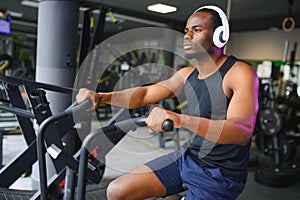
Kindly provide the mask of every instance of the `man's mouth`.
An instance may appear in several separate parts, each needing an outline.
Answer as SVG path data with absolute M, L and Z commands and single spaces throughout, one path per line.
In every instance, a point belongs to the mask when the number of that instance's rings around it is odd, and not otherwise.
M 184 50 L 188 50 L 192 48 L 192 45 L 190 44 L 186 44 L 183 46 Z
M 193 47 L 191 46 L 193 46 L 191 42 L 184 42 L 183 46 L 184 50 L 188 50 L 189 49 Z

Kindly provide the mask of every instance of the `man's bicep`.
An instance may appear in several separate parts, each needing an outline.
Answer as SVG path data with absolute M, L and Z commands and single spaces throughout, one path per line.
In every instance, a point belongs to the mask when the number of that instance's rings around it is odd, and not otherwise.
M 179 70 L 181 71 L 176 72 L 173 76 L 168 79 L 155 84 L 150 86 L 149 87 L 147 91 L 147 96 L 149 99 L 149 101 L 157 101 L 155 102 L 168 98 L 173 98 L 175 97 L 182 92 L 184 85 L 185 80 L 187 75 L 186 74 L 188 73 L 182 73 L 183 70 Z
M 178 92 L 182 86 L 182 85 L 177 82 L 177 83 L 168 79 L 168 80 L 163 81 L 148 87 L 147 94 L 148 101 L 153 102 L 157 102 L 164 99 L 171 98 L 175 97 Z
M 239 84 L 237 84 L 237 86 L 233 92 L 233 94 L 229 107 L 227 115 L 227 118 L 234 118 L 239 119 L 245 123 L 251 123 L 248 125 L 254 125 L 258 109 L 258 81 L 254 75 L 249 77 L 245 80 Z

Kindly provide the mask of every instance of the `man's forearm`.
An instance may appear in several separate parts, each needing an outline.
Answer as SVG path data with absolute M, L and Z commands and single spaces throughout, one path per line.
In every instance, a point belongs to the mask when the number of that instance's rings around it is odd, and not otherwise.
M 116 106 L 127 108 L 135 108 L 143 106 L 148 104 L 144 101 L 145 93 L 146 95 L 146 90 L 140 87 L 135 87 L 137 88 L 132 88 L 123 90 L 121 91 L 117 91 L 105 93 L 97 93 L 98 96 L 99 94 L 102 103 L 104 103 Z
M 248 144 L 248 143 L 253 131 L 250 125 L 243 124 L 237 120 L 212 120 L 200 117 L 191 116 L 185 115 L 181 115 L 181 127 L 188 129 L 202 137 L 206 138 L 208 140 L 221 144 L 233 144 L 244 145 Z

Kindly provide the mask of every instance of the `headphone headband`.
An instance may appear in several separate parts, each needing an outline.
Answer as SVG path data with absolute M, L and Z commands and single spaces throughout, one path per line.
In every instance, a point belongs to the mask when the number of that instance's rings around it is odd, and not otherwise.
M 229 25 L 226 14 L 224 12 L 222 9 L 216 6 L 212 5 L 207 5 L 209 6 L 204 6 L 199 8 L 195 10 L 193 14 L 199 11 L 204 9 L 208 9 L 216 11 L 218 13 L 222 23 L 222 26 L 216 28 L 215 33 L 217 30 L 218 34 L 217 37 L 214 33 L 214 41 L 215 45 L 219 47 L 223 47 L 227 42 L 229 38 Z M 221 29 L 223 30 L 220 30 Z

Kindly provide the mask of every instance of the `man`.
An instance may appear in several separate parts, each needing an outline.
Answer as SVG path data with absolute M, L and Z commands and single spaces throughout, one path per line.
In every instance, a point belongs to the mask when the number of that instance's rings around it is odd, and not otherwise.
M 255 71 L 250 65 L 231 56 L 224 55 L 222 48 L 228 40 L 227 30 L 221 30 L 215 38 L 214 33 L 218 27 L 227 22 L 222 11 L 214 6 L 207 6 L 199 9 L 189 17 L 185 28 L 184 47 L 186 58 L 195 59 L 195 66 L 186 67 L 181 69 L 170 78 L 166 80 L 150 86 L 132 88 L 120 91 L 107 93 L 97 93 L 82 88 L 77 96 L 77 100 L 80 104 L 87 98 L 92 98 L 94 109 L 101 103 L 105 103 L 130 108 L 135 108 L 151 104 L 167 98 L 172 98 L 183 92 L 187 98 L 190 115 L 176 113 L 157 107 L 153 108 L 146 122 L 151 132 L 163 131 L 161 127 L 164 120 L 169 119 L 173 121 L 175 128 L 184 128 L 189 130 L 193 133 L 189 141 L 183 146 L 181 150 L 161 157 L 147 163 L 113 181 L 108 187 L 107 192 L 108 199 L 127 199 L 132 200 L 166 196 L 178 193 L 187 189 L 186 199 L 203 199 L 207 200 L 214 199 L 235 199 L 244 188 L 247 176 L 247 168 L 251 139 L 254 129 L 258 107 L 258 81 Z

